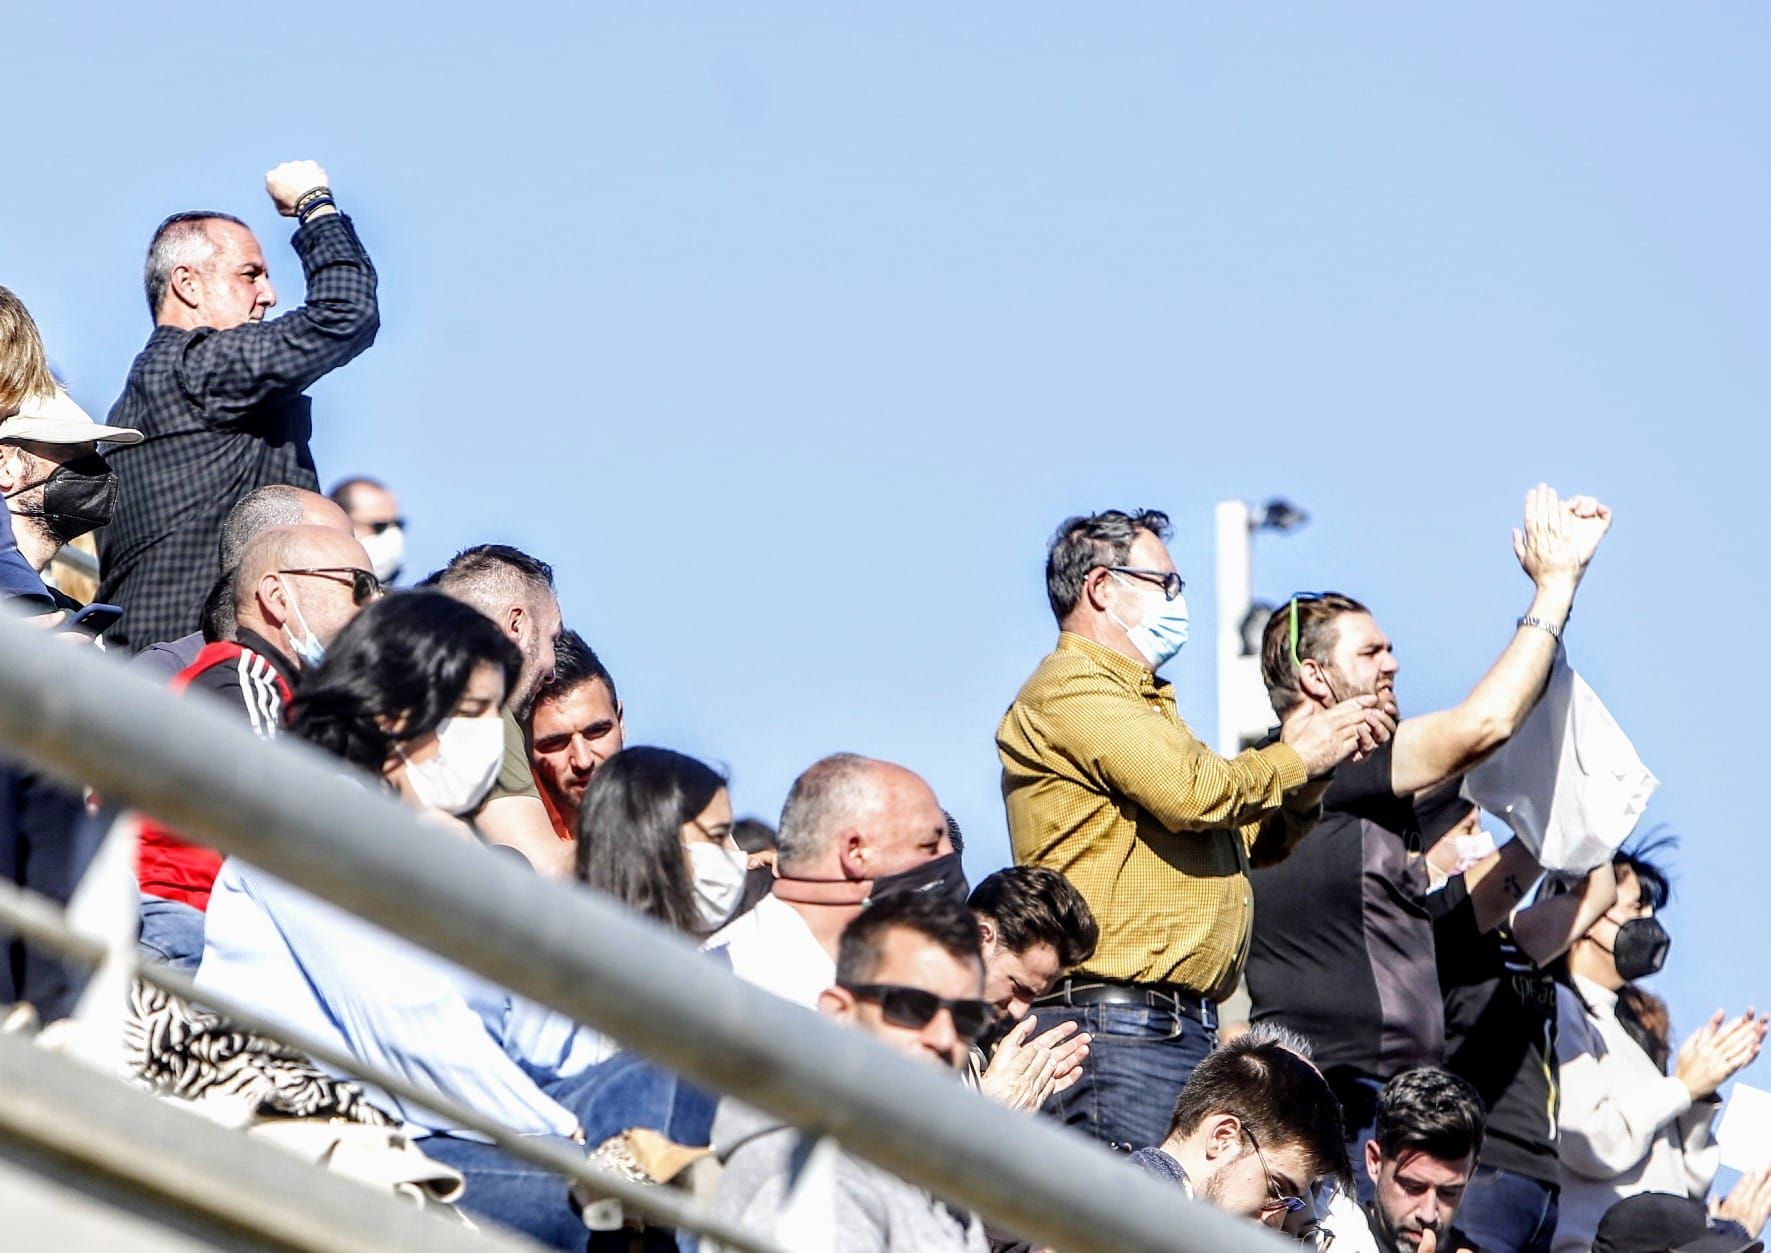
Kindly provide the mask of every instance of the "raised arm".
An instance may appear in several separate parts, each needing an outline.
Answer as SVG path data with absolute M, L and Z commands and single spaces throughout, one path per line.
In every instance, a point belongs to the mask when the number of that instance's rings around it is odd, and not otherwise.
M 1613 865 L 1608 861 L 1589 873 L 1568 892 L 1542 899 L 1513 915 L 1512 928 L 1515 944 L 1539 966 L 1546 966 L 1564 953 L 1576 939 L 1584 935 L 1617 901 L 1617 886 Z
M 1518 731 L 1544 688 L 1579 584 L 1611 521 L 1611 510 L 1588 496 L 1561 501 L 1553 489 L 1541 484 L 1526 494 L 1523 529 L 1513 531 L 1514 552 L 1535 586 L 1534 598 L 1508 645 L 1484 677 L 1457 706 L 1403 721 L 1396 730 L 1393 777 L 1397 795 L 1413 794 L 1469 770 Z
M 313 161 L 283 163 L 267 174 L 266 187 L 280 214 L 301 221 L 291 242 L 304 267 L 306 303 L 282 317 L 218 330 L 203 328 L 189 336 L 179 367 L 188 393 L 208 401 L 211 417 L 222 423 L 276 395 L 300 393 L 324 375 L 353 359 L 373 342 L 379 327 L 376 272 L 350 221 L 332 199 L 325 171 Z

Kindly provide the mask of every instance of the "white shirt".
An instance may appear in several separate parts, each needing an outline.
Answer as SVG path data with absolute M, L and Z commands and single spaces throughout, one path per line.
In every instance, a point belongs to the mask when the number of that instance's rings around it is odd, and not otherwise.
M 708 939 L 703 947 L 707 952 L 725 951 L 735 974 L 769 992 L 816 1011 L 820 993 L 835 983 L 835 962 L 812 933 L 808 924 L 793 907 L 772 894 Z
M 1554 1253 L 1585 1252 L 1604 1212 L 1620 1198 L 1654 1191 L 1703 1199 L 1716 1172 L 1718 1152 L 1710 1128 L 1717 1106 L 1703 1101 L 1694 1105 L 1682 1081 L 1664 1074 L 1626 1031 L 1616 1017 L 1617 994 L 1575 974 L 1572 987 L 1558 985 L 1558 1056 L 1561 1091 L 1561 1131 L 1559 1143 L 1562 1187 Z

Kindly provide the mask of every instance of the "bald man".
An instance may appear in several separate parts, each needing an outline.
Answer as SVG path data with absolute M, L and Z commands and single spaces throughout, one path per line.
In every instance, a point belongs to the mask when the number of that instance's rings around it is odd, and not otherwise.
M 814 763 L 793 784 L 783 810 L 778 837 L 777 875 L 770 895 L 712 937 L 704 947 L 725 957 L 736 974 L 782 997 L 815 1009 L 821 993 L 834 982 L 838 945 L 844 929 L 873 900 L 901 891 L 938 892 L 965 904 L 969 890 L 950 840 L 946 815 L 926 780 L 902 766 L 853 754 L 836 754 Z
M 129 661 L 130 667 L 160 682 L 169 682 L 194 662 L 207 641 L 233 639 L 233 579 L 246 547 L 254 537 L 275 526 L 316 526 L 352 534 L 352 523 L 342 508 L 327 497 L 304 489 L 282 484 L 257 488 L 238 501 L 224 521 L 219 547 L 221 577 L 211 592 L 204 611 L 204 627 L 176 640 L 152 644 Z
M 242 712 L 253 732 L 272 739 L 281 731 L 284 709 L 304 674 L 321 663 L 325 649 L 364 604 L 380 593 L 366 553 L 348 530 L 327 526 L 272 526 L 248 541 L 239 557 L 232 590 L 235 639 L 210 642 L 172 682 L 174 691 L 201 690 Z M 173 831 L 149 820 L 142 823 L 137 873 L 142 893 L 141 947 L 145 956 L 184 969 L 194 969 L 202 954 L 202 918 L 221 858 L 217 852 L 187 843 Z

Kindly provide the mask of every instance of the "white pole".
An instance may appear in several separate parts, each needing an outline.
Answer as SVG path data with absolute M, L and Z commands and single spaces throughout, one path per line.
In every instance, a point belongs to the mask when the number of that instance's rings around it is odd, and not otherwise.
M 1241 500 L 1228 500 L 1217 503 L 1214 514 L 1216 543 L 1215 584 L 1217 612 L 1216 670 L 1217 710 L 1216 750 L 1226 758 L 1240 751 L 1243 728 L 1237 681 L 1242 644 L 1241 625 L 1251 606 L 1251 516 L 1249 506 Z

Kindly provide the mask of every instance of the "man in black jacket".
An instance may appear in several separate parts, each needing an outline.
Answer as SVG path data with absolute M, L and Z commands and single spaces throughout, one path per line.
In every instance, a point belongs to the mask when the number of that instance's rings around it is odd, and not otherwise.
M 266 187 L 279 213 L 299 220 L 292 243 L 304 266 L 308 302 L 282 318 L 264 319 L 277 300 L 260 245 L 241 220 L 217 212 L 178 213 L 159 226 L 149 250 L 144 278 L 155 330 L 131 368 L 123 393 L 111 411 L 112 424 L 140 429 L 145 442 L 116 456 L 121 488 L 113 523 L 101 540 L 101 601 L 122 605 L 127 613 L 106 638 L 132 651 L 197 630 L 205 599 L 218 576 L 218 539 L 229 509 L 249 491 L 274 482 L 319 490 L 309 443 L 312 427 L 307 387 L 364 351 L 379 328 L 375 270 L 349 219 L 337 210 L 322 167 L 305 161 L 281 164 L 267 175 Z

